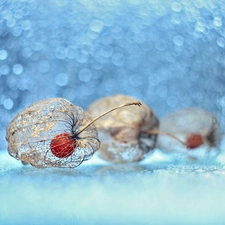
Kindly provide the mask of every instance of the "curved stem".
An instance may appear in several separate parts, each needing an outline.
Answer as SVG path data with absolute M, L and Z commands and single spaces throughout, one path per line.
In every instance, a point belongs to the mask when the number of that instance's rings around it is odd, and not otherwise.
M 95 118 L 82 128 L 77 132 L 76 131 L 76 135 L 78 135 L 82 132 L 88 127 L 92 124 L 97 120 L 109 113 L 120 108 L 127 106 L 134 105 L 141 106 L 141 103 L 139 102 L 130 102 L 132 103 L 128 103 L 120 105 L 109 110 L 103 113 Z
M 159 134 L 168 136 L 176 140 L 182 144 L 187 147 L 187 144 L 186 143 L 182 141 L 174 135 L 167 132 L 165 132 L 158 130 L 150 130 L 146 132 L 149 134 Z

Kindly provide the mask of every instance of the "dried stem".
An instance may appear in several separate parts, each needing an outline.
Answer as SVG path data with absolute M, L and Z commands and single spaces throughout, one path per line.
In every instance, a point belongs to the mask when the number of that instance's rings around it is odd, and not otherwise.
M 165 132 L 158 130 L 150 130 L 146 132 L 149 134 L 159 134 L 168 136 L 176 140 L 182 144 L 187 147 L 187 144 L 186 143 L 182 141 L 174 135 L 167 132 Z
M 83 132 L 83 131 L 97 120 L 109 113 L 113 111 L 123 107 L 128 106 L 134 105 L 141 106 L 141 103 L 139 102 L 130 102 L 132 103 L 128 103 L 120 105 L 109 110 L 103 113 L 95 118 L 82 128 L 77 132 L 76 131 L 76 135 L 78 135 Z

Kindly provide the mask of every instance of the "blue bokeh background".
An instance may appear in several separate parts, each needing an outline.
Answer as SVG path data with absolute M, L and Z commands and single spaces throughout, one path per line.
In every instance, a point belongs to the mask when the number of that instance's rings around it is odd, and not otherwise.
M 224 0 L 117 0 L 100 0 L 96 1 L 84 0 L 71 1 L 67 0 L 0 0 L 0 149 L 6 149 L 5 129 L 12 118 L 25 107 L 38 100 L 53 97 L 63 97 L 85 109 L 96 99 L 117 93 L 121 93 L 141 99 L 153 109 L 159 118 L 171 111 L 181 107 L 194 106 L 202 107 L 215 113 L 224 127 L 225 99 L 224 85 L 225 81 L 225 4 Z

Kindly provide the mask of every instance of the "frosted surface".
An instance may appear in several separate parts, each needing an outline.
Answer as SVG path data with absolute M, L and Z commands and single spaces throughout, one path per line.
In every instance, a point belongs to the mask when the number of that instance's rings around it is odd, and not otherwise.
M 157 151 L 151 157 L 141 163 L 116 165 L 112 164 L 108 164 L 95 157 L 75 169 L 37 169 L 30 166 L 24 166 L 19 162 L 12 158 L 5 152 L 1 152 L 0 157 L 0 197 L 1 201 L 0 222 L 2 224 L 104 224 L 163 224 L 167 225 L 171 224 L 224 224 L 225 218 L 224 212 L 225 206 L 224 184 L 225 176 L 225 155 L 220 155 L 216 162 L 208 164 L 175 164 L 170 158 Z

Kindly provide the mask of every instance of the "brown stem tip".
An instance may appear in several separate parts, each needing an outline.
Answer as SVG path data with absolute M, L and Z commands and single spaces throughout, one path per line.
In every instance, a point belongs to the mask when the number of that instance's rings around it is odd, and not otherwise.
M 132 103 L 128 103 L 117 106 L 103 113 L 92 120 L 86 125 L 77 132 L 76 135 L 78 135 L 83 132 L 83 131 L 97 120 L 109 113 L 113 111 L 123 107 L 135 105 L 136 106 L 140 106 L 142 105 L 141 102 L 130 102 Z
M 156 134 L 165 135 L 170 137 L 176 140 L 186 147 L 188 147 L 186 143 L 182 141 L 174 135 L 167 132 L 162 131 L 158 130 L 150 130 L 146 132 L 149 134 Z

